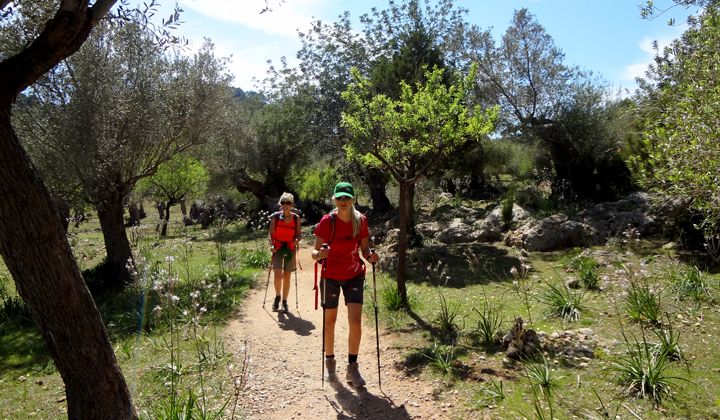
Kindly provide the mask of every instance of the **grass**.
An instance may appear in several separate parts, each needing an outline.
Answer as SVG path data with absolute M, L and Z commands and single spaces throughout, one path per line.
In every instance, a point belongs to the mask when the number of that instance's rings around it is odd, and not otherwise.
M 268 253 L 259 245 L 264 235 L 245 231 L 236 224 L 205 230 L 173 224 L 167 238 L 158 238 L 152 220 L 128 232 L 137 252 L 138 279 L 124 290 L 93 296 L 106 326 L 111 342 L 141 418 L 227 418 L 237 395 L 235 391 L 248 376 L 243 369 L 246 355 L 233 353 L 225 346 L 220 334 L 226 320 L 232 315 L 255 280 L 259 268 L 267 267 Z M 63 384 L 34 325 L 27 316 L 4 267 L 0 265 L 0 400 L 0 418 L 51 418 L 66 417 Z M 91 269 L 101 261 L 102 238 L 95 219 L 71 232 L 73 251 L 82 268 Z M 214 240 L 223 234 L 227 240 Z
M 555 379 L 553 390 L 553 415 L 557 418 L 596 418 L 615 414 L 623 418 L 714 418 L 720 416 L 720 397 L 713 391 L 720 388 L 720 360 L 711 356 L 720 349 L 720 314 L 710 299 L 691 305 L 680 302 L 668 294 L 656 293 L 671 285 L 670 268 L 677 265 L 677 258 L 660 253 L 660 244 L 650 241 L 639 241 L 636 247 L 638 254 L 611 247 L 597 247 L 592 250 L 608 254 L 613 265 L 597 265 L 597 274 L 603 278 L 603 288 L 591 293 L 568 290 L 559 282 L 557 267 L 578 256 L 577 251 L 530 253 L 528 261 L 533 267 L 526 282 L 529 306 L 525 304 L 524 293 L 517 293 L 512 277 L 487 275 L 498 267 L 474 273 L 479 278 L 467 280 L 465 286 L 441 286 L 442 298 L 437 286 L 422 280 L 409 279 L 408 287 L 417 303 L 415 313 L 419 319 L 431 322 L 452 303 L 456 304 L 456 319 L 461 320 L 455 343 L 455 367 L 464 366 L 466 370 L 449 375 L 429 364 L 429 359 L 424 357 L 408 360 L 407 370 L 413 375 L 444 386 L 437 390 L 439 396 L 453 394 L 465 401 L 465 409 L 478 412 L 468 417 L 515 418 L 536 416 L 539 408 L 547 419 L 550 408 L 543 398 L 542 387 L 535 386 L 537 407 L 533 397 L 533 388 L 521 365 L 508 367 L 503 361 L 504 352 L 485 346 L 478 330 L 492 331 L 495 317 L 500 319 L 500 335 L 508 332 L 514 319 L 519 316 L 528 321 L 528 312 L 533 320 L 532 327 L 545 339 L 554 332 L 590 328 L 596 338 L 591 357 L 582 361 L 546 353 L 547 367 Z M 614 364 L 627 355 L 628 348 L 618 327 L 618 321 L 632 320 L 625 303 L 634 286 L 646 285 L 658 305 L 657 324 L 646 321 L 626 324 L 624 329 L 639 336 L 646 329 L 650 347 L 679 348 L 681 360 L 669 357 L 669 366 L 662 372 L 669 377 L 688 378 L 668 381 L 673 399 L 662 398 L 659 406 L 651 399 L 639 398 L 638 394 L 622 392 L 629 388 Z M 407 313 L 382 310 L 379 314 L 384 325 L 394 331 L 395 346 L 412 354 L 414 349 L 431 349 L 438 339 L 422 323 Z M 570 292 L 581 295 L 579 319 L 570 325 L 565 317 L 550 314 L 544 302 L 550 284 L 554 284 L 564 308 Z M 491 397 L 498 390 L 491 385 L 501 383 L 503 397 Z M 717 276 L 703 272 L 710 284 Z M 382 284 L 392 284 L 392 280 L 382 275 Z M 505 248 L 496 244 L 500 252 Z
M 548 284 L 545 292 L 541 300 L 546 305 L 548 315 L 560 317 L 569 321 L 575 321 L 579 320 L 584 308 L 582 303 L 584 294 L 570 290 L 566 285 L 559 286 L 555 284 Z

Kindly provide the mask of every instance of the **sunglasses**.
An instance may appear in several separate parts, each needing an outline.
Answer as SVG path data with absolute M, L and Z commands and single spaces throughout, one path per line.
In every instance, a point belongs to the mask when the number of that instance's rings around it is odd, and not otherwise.
M 281 205 L 292 205 L 293 203 L 289 201 L 281 201 Z
M 348 201 L 352 200 L 352 198 L 347 196 L 342 196 L 335 199 L 338 201 Z

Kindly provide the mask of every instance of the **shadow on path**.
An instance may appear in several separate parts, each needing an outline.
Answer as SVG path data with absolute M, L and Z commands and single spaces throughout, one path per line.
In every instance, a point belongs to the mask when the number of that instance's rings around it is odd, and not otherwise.
M 335 401 L 326 395 L 326 398 L 336 413 L 336 419 L 390 419 L 405 420 L 411 418 L 403 404 L 398 407 L 387 395 L 379 396 L 375 395 L 367 391 L 366 387 L 346 387 L 341 381 L 329 381 L 328 384 L 335 390 Z
M 309 336 L 316 327 L 313 323 L 307 320 L 297 317 L 293 313 L 289 312 L 287 313 L 278 313 L 278 322 L 280 326 L 283 330 L 291 330 L 295 331 L 297 335 L 304 336 Z

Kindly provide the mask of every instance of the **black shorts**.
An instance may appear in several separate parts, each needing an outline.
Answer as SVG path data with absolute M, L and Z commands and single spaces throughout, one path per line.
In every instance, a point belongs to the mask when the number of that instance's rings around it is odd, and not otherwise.
M 325 278 L 320 284 L 321 300 L 324 292 L 324 284 L 327 283 L 327 293 L 324 300 L 325 304 L 322 306 L 327 309 L 336 309 L 339 305 L 339 298 L 341 288 L 345 299 L 345 304 L 352 303 L 363 304 L 364 273 L 351 279 L 341 281 Z

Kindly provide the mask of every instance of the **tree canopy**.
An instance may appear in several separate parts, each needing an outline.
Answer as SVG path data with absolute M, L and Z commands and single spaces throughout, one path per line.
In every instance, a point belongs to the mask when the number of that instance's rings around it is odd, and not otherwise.
M 412 86 L 400 81 L 400 96 L 395 100 L 384 94 L 374 94 L 370 81 L 356 70 L 352 72 L 355 80 L 342 95 L 348 104 L 348 110 L 342 114 L 342 123 L 350 135 L 349 142 L 345 148 L 348 158 L 359 160 L 369 166 L 383 167 L 396 179 L 400 188 L 399 206 L 400 226 L 398 253 L 399 260 L 397 278 L 398 290 L 404 302 L 407 302 L 405 265 L 408 229 L 411 225 L 415 184 L 438 166 L 439 161 L 467 142 L 478 141 L 492 131 L 497 109 L 484 110 L 478 106 L 469 109 L 467 102 L 475 77 L 474 68 L 467 77 L 457 77 L 458 81 L 449 86 L 444 83 L 444 69 L 437 68 L 426 71 L 424 81 Z
M 720 124 L 720 84 L 717 77 L 717 65 L 720 61 L 720 12 L 718 6 L 707 8 L 682 36 L 657 54 L 654 64 L 648 72 L 640 99 L 640 105 L 645 122 L 644 139 L 646 159 L 634 158 L 645 186 L 673 195 L 692 198 L 692 206 L 704 215 L 706 222 L 705 229 L 708 236 L 716 236 L 720 225 L 720 146 L 717 141 Z

